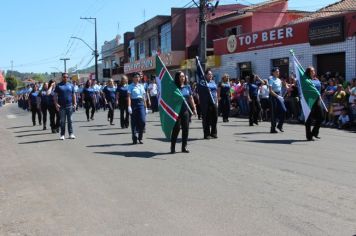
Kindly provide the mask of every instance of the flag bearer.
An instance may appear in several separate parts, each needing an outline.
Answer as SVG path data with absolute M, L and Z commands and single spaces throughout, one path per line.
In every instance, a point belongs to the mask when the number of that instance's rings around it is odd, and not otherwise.
M 138 143 L 143 144 L 142 140 L 143 136 L 143 132 L 145 127 L 146 115 L 148 111 L 145 99 L 146 93 L 143 85 L 139 82 L 140 78 L 140 74 L 136 73 L 135 72 L 132 83 L 129 85 L 127 99 L 128 97 L 128 111 L 131 116 L 131 125 L 132 135 L 133 145 Z
M 189 150 L 187 148 L 187 144 L 189 129 L 189 123 L 190 117 L 188 103 L 190 104 L 193 109 L 193 114 L 196 115 L 196 106 L 195 106 L 190 86 L 185 84 L 185 76 L 183 72 L 180 71 L 175 74 L 175 78 L 174 81 L 176 85 L 180 90 L 186 101 L 186 102 L 182 103 L 182 106 L 179 115 L 179 117 L 173 129 L 171 139 L 171 154 L 175 153 L 175 148 L 177 137 L 179 133 L 180 129 L 182 129 L 182 152 L 185 153 L 189 153 Z

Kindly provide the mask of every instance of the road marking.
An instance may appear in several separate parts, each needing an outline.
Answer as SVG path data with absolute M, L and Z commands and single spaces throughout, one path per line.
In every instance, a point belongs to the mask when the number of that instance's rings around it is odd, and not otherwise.
M 13 119 L 17 118 L 16 115 L 7 115 L 8 120 L 9 119 Z

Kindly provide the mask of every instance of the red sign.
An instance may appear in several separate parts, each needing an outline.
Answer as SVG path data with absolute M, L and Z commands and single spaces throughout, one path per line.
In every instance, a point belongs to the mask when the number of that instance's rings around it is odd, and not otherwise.
M 242 52 L 261 49 L 288 45 L 308 42 L 308 24 L 306 23 L 304 24 L 294 25 L 277 28 L 241 35 L 236 36 L 233 39 L 233 36 L 226 38 L 214 40 L 214 51 L 215 55 L 221 55 L 225 54 Z

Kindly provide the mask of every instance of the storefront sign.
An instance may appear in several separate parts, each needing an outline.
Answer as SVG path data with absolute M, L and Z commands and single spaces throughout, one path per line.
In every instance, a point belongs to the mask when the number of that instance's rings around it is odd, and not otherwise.
M 332 43 L 344 41 L 345 40 L 344 25 L 344 17 L 340 17 L 336 18 L 333 18 L 320 21 L 313 22 L 310 24 L 309 31 L 309 41 L 310 45 L 319 45 Z
M 154 55 L 153 57 L 149 57 L 130 63 L 126 63 L 124 66 L 124 73 L 127 74 L 142 71 L 154 70 L 156 65 L 155 61 L 156 59 Z M 181 60 L 184 59 L 184 55 L 185 55 L 184 51 L 174 51 L 172 52 L 160 55 L 160 56 L 163 62 L 167 67 L 172 66 L 176 66 L 180 65 Z
M 237 44 L 237 40 L 235 35 L 232 35 L 228 37 L 227 44 L 227 48 L 229 53 L 232 53 L 236 51 Z

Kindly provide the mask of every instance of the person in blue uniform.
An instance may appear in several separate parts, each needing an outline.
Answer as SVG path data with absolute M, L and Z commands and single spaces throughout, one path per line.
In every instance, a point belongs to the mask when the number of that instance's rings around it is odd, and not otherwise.
M 140 78 L 140 74 L 136 73 L 133 76 L 133 82 L 129 85 L 127 93 L 128 103 L 128 111 L 131 116 L 131 125 L 132 135 L 133 145 L 138 143 L 143 144 L 142 140 L 143 136 L 144 128 L 145 130 L 146 115 L 148 111 L 145 98 L 146 94 L 143 84 L 139 83 Z
M 112 79 L 110 79 L 107 84 L 108 85 L 103 88 L 104 98 L 103 96 L 105 103 L 108 107 L 109 108 L 108 115 L 108 119 L 110 123 L 110 125 L 114 125 L 113 121 L 114 117 L 114 112 L 116 101 L 116 87 L 114 87 L 114 83 Z
M 47 95 L 48 89 L 48 83 L 44 83 L 40 92 L 39 96 L 40 100 L 40 104 L 42 113 L 43 129 L 44 130 L 48 129 L 47 128 L 46 126 L 47 120 L 47 112 L 49 108 L 49 96 Z
M 320 101 L 320 96 L 317 101 L 314 104 L 307 120 L 305 123 L 306 133 L 306 139 L 309 141 L 313 141 L 314 137 L 318 139 L 320 139 L 319 135 L 319 131 L 323 118 L 323 112 Z M 319 95 L 321 92 L 321 83 L 317 77 L 316 76 L 315 69 L 311 66 L 306 69 L 305 73 L 314 85 L 315 87 L 319 92 Z M 314 125 L 313 129 L 311 129 L 312 123 L 314 123 Z
M 198 89 L 200 99 L 200 103 L 202 116 L 202 121 L 204 133 L 204 139 L 218 138 L 217 137 L 217 125 L 218 115 L 217 90 L 217 86 L 214 80 L 213 79 L 213 74 L 211 70 L 208 68 L 205 72 L 205 76 L 208 88 L 211 94 L 207 94 L 203 93 L 199 90 Z
M 84 89 L 83 88 L 82 98 L 86 113 L 87 121 L 94 120 L 94 116 L 96 108 L 95 106 L 96 102 L 96 94 L 95 90 L 92 85 L 92 80 L 88 79 L 86 83 Z M 91 108 L 90 120 L 89 117 L 89 112 Z
M 72 120 L 72 113 L 75 106 L 76 108 L 76 99 L 74 91 L 74 88 L 72 84 L 68 82 L 68 77 L 69 77 L 67 73 L 63 73 L 62 76 L 62 81 L 58 84 L 57 85 L 54 91 L 55 95 L 54 98 L 54 102 L 56 107 L 59 112 L 60 116 L 60 129 L 61 127 L 60 136 L 60 140 L 64 140 L 65 139 L 64 134 L 65 136 L 65 125 L 67 121 L 68 127 L 69 139 L 75 139 L 75 137 L 73 133 Z
M 171 137 L 171 152 L 172 154 L 176 152 L 175 149 L 177 138 L 181 128 L 182 130 L 182 149 L 181 149 L 183 153 L 189 153 L 189 150 L 187 148 L 187 143 L 189 131 L 190 112 L 189 111 L 189 104 L 193 109 L 193 114 L 196 115 L 196 107 L 193 100 L 192 91 L 189 85 L 185 83 L 185 76 L 183 72 L 179 71 L 175 74 L 175 78 L 174 80 L 176 85 L 180 90 L 186 101 L 186 103 L 183 103 L 179 114 L 179 117 L 173 129 Z
M 128 88 L 128 79 L 125 75 L 123 76 L 122 77 L 119 85 L 117 88 L 116 93 L 116 97 L 117 103 L 119 107 L 120 111 L 120 122 L 121 128 L 128 128 L 129 124 L 128 102 L 128 98 L 127 94 Z
M 257 84 L 257 80 L 260 85 L 263 85 L 265 82 L 262 80 L 256 75 L 251 75 L 253 76 L 248 76 L 246 77 L 247 85 L 247 96 L 249 104 L 249 126 L 253 126 L 254 124 L 258 125 L 258 121 L 261 110 L 261 105 L 258 99 L 258 97 L 259 85 Z
M 279 68 L 273 68 L 271 72 L 272 72 L 272 77 L 270 78 L 268 83 L 269 87 L 270 94 L 269 99 L 270 97 L 271 119 L 271 126 L 270 133 L 278 133 L 276 129 L 277 128 L 280 132 L 284 132 L 283 127 L 285 116 L 285 111 L 282 103 L 284 100 L 281 93 L 282 91 L 282 82 L 279 78 L 280 72 L 279 73 Z M 278 124 L 277 126 L 277 122 L 278 120 Z
M 37 114 L 39 125 L 42 125 L 41 120 L 42 119 L 40 107 L 39 92 L 38 85 L 36 84 L 34 84 L 32 89 L 29 95 L 28 102 L 29 109 L 32 113 L 32 118 L 33 126 L 37 125 L 36 124 L 36 114 Z
M 47 92 L 48 100 L 48 109 L 50 117 L 50 125 L 52 133 L 59 133 L 60 120 L 59 111 L 56 109 L 54 101 L 54 92 L 56 85 L 55 81 L 54 80 L 50 80 L 48 84 L 48 88 L 49 87 Z
M 218 87 L 218 91 L 217 91 L 219 103 L 220 112 L 222 113 L 223 121 L 224 122 L 229 122 L 228 118 L 229 118 L 230 113 L 231 101 L 231 88 L 229 80 L 229 76 L 228 74 L 224 74 Z

